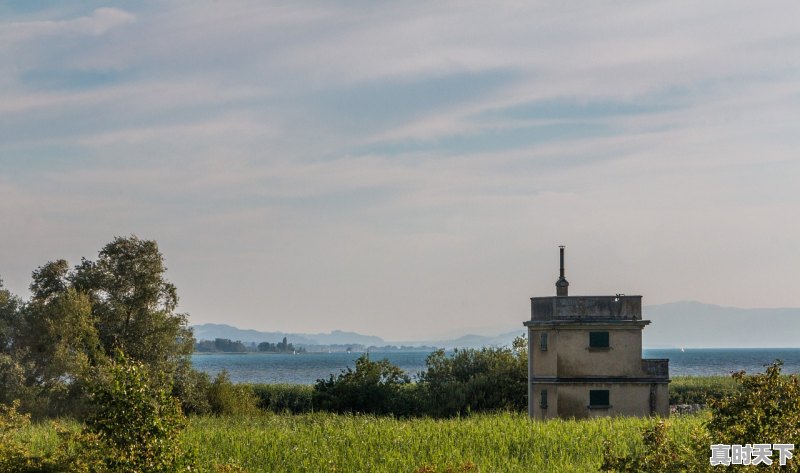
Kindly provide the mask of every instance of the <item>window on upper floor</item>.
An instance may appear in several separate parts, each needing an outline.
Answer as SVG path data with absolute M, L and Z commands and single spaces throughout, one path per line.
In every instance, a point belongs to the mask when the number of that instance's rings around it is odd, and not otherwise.
M 589 408 L 605 408 L 610 407 L 610 397 L 609 390 L 589 390 Z
M 548 336 L 547 332 L 544 332 L 540 333 L 539 343 L 540 351 L 544 352 L 548 350 Z
M 609 332 L 605 331 L 606 332 L 589 332 L 589 348 L 609 348 Z

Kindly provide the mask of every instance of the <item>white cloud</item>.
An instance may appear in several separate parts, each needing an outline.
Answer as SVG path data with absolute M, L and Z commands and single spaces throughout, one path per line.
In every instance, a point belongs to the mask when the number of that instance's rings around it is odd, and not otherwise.
M 123 10 L 115 8 L 97 8 L 91 15 L 67 20 L 56 20 L 0 23 L 0 43 L 7 45 L 14 42 L 32 39 L 37 39 L 61 35 L 82 35 L 101 36 L 110 30 L 136 21 L 136 16 Z
M 160 240 L 187 308 L 199 323 L 229 313 L 236 324 L 288 330 L 348 328 L 408 339 L 413 323 L 428 323 L 439 332 L 461 323 L 478 327 L 487 317 L 514 325 L 525 317 L 525 298 L 552 289 L 551 251 L 559 241 L 569 244 L 578 285 L 590 291 L 642 291 L 651 303 L 690 298 L 742 305 L 800 305 L 794 290 L 769 281 L 791 281 L 800 257 L 791 240 L 800 237 L 798 224 L 785 216 L 798 214 L 797 201 L 800 40 L 796 27 L 798 4 L 735 2 L 640 4 L 610 1 L 596 4 L 448 2 L 344 5 L 195 2 L 57 15 L 68 20 L 18 21 L 1 25 L 0 116 L 5 124 L 0 149 L 2 212 L 17 229 L 0 237 L 0 244 L 14 249 L 9 268 L 25 268 L 18 286 L 41 259 L 36 252 L 89 255 L 114 235 L 131 231 Z M 537 125 L 596 125 L 600 131 L 558 139 L 533 139 Z M 570 115 L 503 114 L 506 110 L 539 105 L 574 108 Z M 647 105 L 635 113 L 603 113 L 602 104 Z M 757 254 L 771 261 L 772 279 L 757 269 Z M 713 281 L 715 268 L 724 268 L 724 284 Z M 319 300 L 326 300 L 327 318 L 319 315 Z

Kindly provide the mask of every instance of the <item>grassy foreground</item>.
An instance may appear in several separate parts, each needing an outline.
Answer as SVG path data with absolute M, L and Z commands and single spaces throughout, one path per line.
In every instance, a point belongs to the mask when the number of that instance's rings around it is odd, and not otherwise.
M 653 419 L 625 418 L 603 418 L 579 421 L 531 421 L 523 414 L 489 414 L 442 420 L 424 418 L 399 420 L 389 417 L 358 416 L 316 413 L 299 415 L 267 414 L 249 417 L 192 417 L 183 435 L 189 445 L 196 448 L 202 471 L 214 471 L 212 465 L 229 463 L 253 472 L 412 472 L 424 466 L 430 471 L 443 472 L 450 468 L 457 472 L 465 464 L 474 464 L 473 472 L 596 471 L 602 462 L 603 440 L 612 439 L 619 454 L 641 445 L 641 429 L 657 421 Z M 55 434 L 46 423 L 29 427 L 25 435 L 34 451 L 43 452 L 55 444 Z M 682 416 L 669 419 L 670 433 L 682 444 L 687 444 L 691 429 L 703 421 L 702 417 Z
M 449 467 L 455 468 L 471 461 L 480 472 L 579 471 L 596 471 L 602 460 L 603 440 L 613 439 L 621 449 L 641 444 L 641 428 L 656 422 L 651 419 L 622 418 L 581 421 L 566 421 L 532 422 L 523 414 L 478 415 L 467 418 L 442 420 L 424 419 L 397 420 L 389 417 L 351 416 L 328 414 L 311 414 L 298 416 L 275 415 L 249 418 L 194 418 L 186 434 L 190 444 L 197 446 L 203 464 L 231 462 L 253 471 L 313 472 L 318 471 L 363 472 L 411 472 L 423 466 L 435 467 L 435 471 L 444 471 Z M 691 429 L 702 421 L 696 417 L 680 417 L 670 421 L 675 428 L 673 433 L 687 442 Z

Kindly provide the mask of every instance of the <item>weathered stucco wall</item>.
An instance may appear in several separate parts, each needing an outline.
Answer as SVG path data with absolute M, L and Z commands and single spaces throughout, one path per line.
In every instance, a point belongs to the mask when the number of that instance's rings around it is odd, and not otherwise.
M 530 356 L 533 362 L 533 372 L 537 376 L 575 377 L 580 376 L 629 376 L 636 377 L 643 376 L 641 365 L 641 328 L 617 329 L 612 326 L 597 326 L 592 328 L 554 329 L 545 330 L 529 327 L 529 338 L 534 346 Z M 589 334 L 593 331 L 609 331 L 609 349 L 589 348 Z M 541 351 L 541 333 L 547 333 L 547 351 Z
M 558 417 L 565 418 L 584 418 L 610 416 L 639 416 L 658 415 L 664 417 L 669 415 L 668 392 L 668 385 L 664 383 L 546 383 L 533 382 L 531 391 L 536 395 L 531 417 L 539 419 L 546 419 Z M 589 408 L 589 394 L 590 390 L 608 390 L 610 407 L 606 408 Z M 546 408 L 542 408 L 539 402 L 541 390 L 547 391 L 548 404 Z M 654 406 L 651 410 L 651 390 L 654 396 Z

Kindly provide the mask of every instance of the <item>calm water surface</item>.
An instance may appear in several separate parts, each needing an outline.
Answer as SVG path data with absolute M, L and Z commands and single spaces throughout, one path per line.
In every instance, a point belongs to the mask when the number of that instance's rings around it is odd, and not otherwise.
M 195 368 L 214 376 L 225 368 L 233 382 L 312 384 L 319 378 L 327 378 L 332 374 L 336 375 L 348 367 L 352 368 L 360 353 L 313 353 L 293 355 L 287 354 L 254 354 L 196 354 L 191 357 Z M 776 359 L 784 360 L 784 373 L 800 373 L 800 349 L 684 349 L 644 349 L 644 358 L 670 358 L 670 376 L 726 375 L 734 371 L 762 372 L 765 365 Z M 413 376 L 425 369 L 426 352 L 371 352 L 370 357 L 374 360 L 385 358 Z

